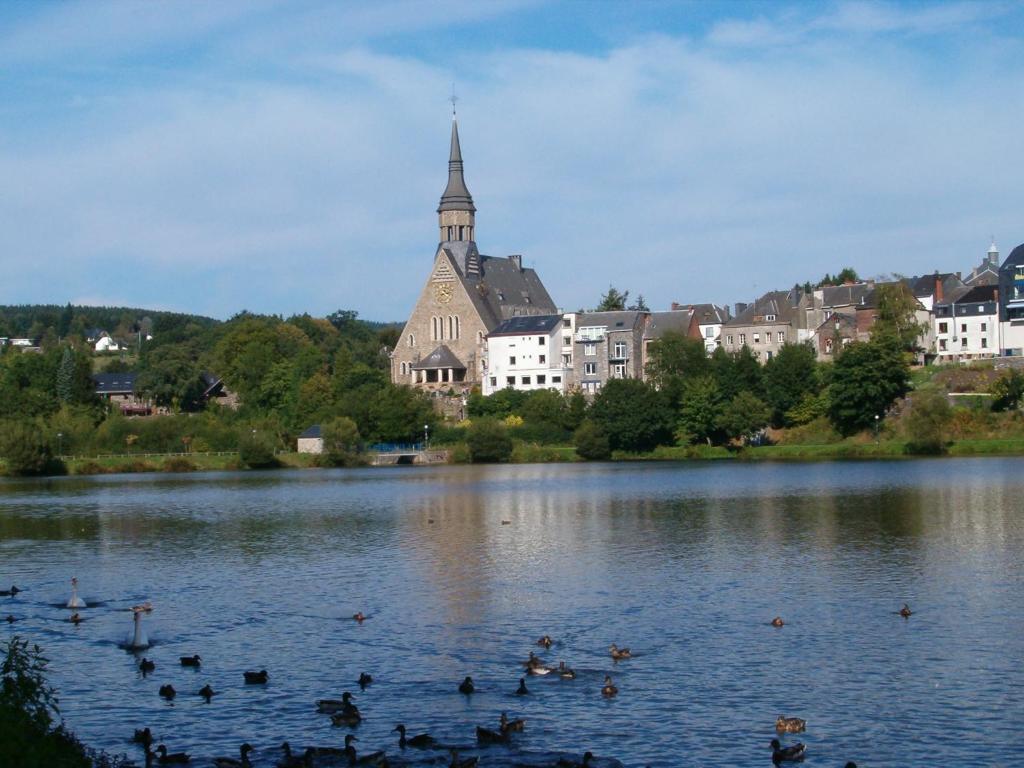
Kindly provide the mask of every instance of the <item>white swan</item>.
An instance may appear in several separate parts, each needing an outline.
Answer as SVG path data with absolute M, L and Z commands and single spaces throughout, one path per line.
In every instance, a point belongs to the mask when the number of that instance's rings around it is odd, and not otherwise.
M 142 620 L 143 610 L 133 609 L 134 627 L 134 631 L 132 639 L 129 645 L 130 648 L 148 648 L 150 644 L 147 636 L 142 627 Z
M 83 608 L 87 608 L 85 601 L 77 595 L 77 578 L 73 577 L 71 580 L 72 589 L 72 593 L 71 597 L 67 603 L 66 607 L 74 609 Z

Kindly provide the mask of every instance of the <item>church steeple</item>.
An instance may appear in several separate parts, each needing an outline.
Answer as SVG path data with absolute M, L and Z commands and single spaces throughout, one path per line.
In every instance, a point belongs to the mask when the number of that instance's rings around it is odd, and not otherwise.
M 471 195 L 466 186 L 463 174 L 463 164 L 457 122 L 453 113 L 448 183 L 440 200 L 438 211 L 441 241 L 474 241 L 475 209 Z

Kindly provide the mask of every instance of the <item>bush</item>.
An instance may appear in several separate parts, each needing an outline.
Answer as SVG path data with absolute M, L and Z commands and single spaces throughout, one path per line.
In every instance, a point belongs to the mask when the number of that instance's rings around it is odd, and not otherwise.
M 360 463 L 361 438 L 356 422 L 344 415 L 333 419 L 323 425 L 321 429 L 323 444 L 322 463 L 329 466 L 353 466 Z
M 133 460 L 119 467 L 119 472 L 130 473 L 145 473 L 158 471 L 154 465 L 142 460 Z
M 585 420 L 576 431 L 574 437 L 574 444 L 578 455 L 582 458 L 588 460 L 607 460 L 612 456 L 608 438 L 598 426 L 591 421 Z
M 995 381 L 991 389 L 994 399 L 991 407 L 995 411 L 1005 411 L 1018 409 L 1024 396 L 1024 374 L 1014 369 L 1010 369 Z
M 49 474 L 62 474 L 63 463 L 54 458 L 49 443 L 45 438 L 40 426 L 31 422 L 9 422 L 0 428 L 0 454 L 5 460 L 9 474 L 22 476 Z
M 192 472 L 198 469 L 197 465 L 190 460 L 184 457 L 169 457 L 163 462 L 162 469 L 165 472 Z
M 239 453 L 241 462 L 246 466 L 253 469 L 272 468 L 278 466 L 278 462 L 274 453 L 274 446 L 270 440 L 259 434 L 245 433 L 239 441 Z
M 909 440 L 906 447 L 907 453 L 918 454 L 939 454 L 944 452 L 946 447 L 946 429 L 952 417 L 952 411 L 945 396 L 934 390 L 922 390 L 914 393 L 910 411 L 906 423 Z
M 589 412 L 591 418 L 607 435 L 612 449 L 633 452 L 647 451 L 660 444 L 668 444 L 672 441 L 674 417 L 664 396 L 647 383 L 637 379 L 611 379 L 595 398 Z
M 473 463 L 489 463 L 506 461 L 512 456 L 513 444 L 507 428 L 501 423 L 486 419 L 479 419 L 467 430 L 466 443 Z
M 95 461 L 90 460 L 79 463 L 74 470 L 74 474 L 79 475 L 91 475 L 106 474 L 109 470 Z

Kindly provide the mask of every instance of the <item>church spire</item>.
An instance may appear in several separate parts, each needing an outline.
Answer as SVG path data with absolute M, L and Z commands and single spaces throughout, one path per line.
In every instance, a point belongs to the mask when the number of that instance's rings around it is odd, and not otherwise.
M 475 216 L 475 208 L 470 192 L 466 186 L 463 174 L 463 164 L 457 122 L 453 113 L 448 182 L 440 201 L 438 209 L 441 241 L 470 241 L 474 240 Z

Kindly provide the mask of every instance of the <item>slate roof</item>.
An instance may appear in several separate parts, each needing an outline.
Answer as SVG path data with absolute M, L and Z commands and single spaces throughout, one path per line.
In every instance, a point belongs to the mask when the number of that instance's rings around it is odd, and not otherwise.
M 452 369 L 461 370 L 465 370 L 466 366 L 459 360 L 447 345 L 440 345 L 427 356 L 412 366 L 414 370 Z
M 620 331 L 634 328 L 649 313 L 631 310 L 623 311 L 593 312 L 583 313 L 577 320 L 576 327 L 605 326 L 610 331 Z
M 873 284 L 863 283 L 856 283 L 847 285 L 822 287 L 822 307 L 829 308 L 838 306 L 857 305 L 873 288 Z
M 690 319 L 693 313 L 688 309 L 664 311 L 650 313 L 649 320 L 644 335 L 644 339 L 659 339 L 668 331 L 674 332 L 686 335 L 689 327 Z
M 957 291 L 950 299 L 937 303 L 942 305 L 957 304 L 990 303 L 998 300 L 994 294 L 998 289 L 993 285 L 978 285 Z
M 92 376 L 95 383 L 95 390 L 96 394 L 104 395 L 121 394 L 133 394 L 135 390 L 135 386 L 137 377 L 136 373 L 130 372 L 128 373 L 97 373 Z
M 504 321 L 487 335 L 492 336 L 513 336 L 536 335 L 547 335 L 555 328 L 561 325 L 563 315 L 536 315 L 534 316 L 517 316 Z
M 448 182 L 440 201 L 438 212 L 454 210 L 476 212 L 471 195 L 466 186 L 463 174 L 463 164 L 458 132 L 457 121 L 453 118 L 452 124 L 451 143 L 449 165 L 449 177 Z
M 321 429 L 321 425 L 313 425 L 304 430 L 298 437 L 299 439 L 320 438 L 322 437 Z
M 710 303 L 704 303 L 689 305 L 691 306 L 699 324 L 723 324 L 729 319 L 728 312 L 722 308 Z
M 730 327 L 747 326 L 763 323 L 768 324 L 783 324 L 791 322 L 795 316 L 796 305 L 799 301 L 800 296 L 792 291 L 772 291 L 765 294 L 725 324 Z M 775 320 L 769 321 L 762 319 L 768 315 L 775 315 Z

